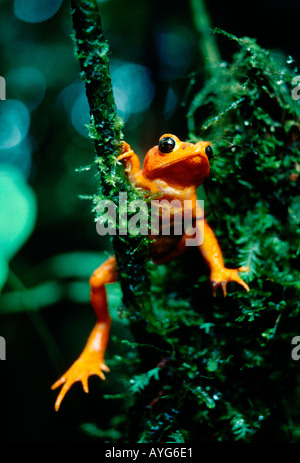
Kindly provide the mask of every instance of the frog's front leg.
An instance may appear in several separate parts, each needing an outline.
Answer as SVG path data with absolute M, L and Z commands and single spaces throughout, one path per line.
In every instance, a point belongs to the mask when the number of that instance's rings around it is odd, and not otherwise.
M 227 293 L 227 288 L 226 290 L 227 283 L 232 281 L 237 283 L 244 287 L 249 292 L 249 286 L 238 276 L 239 272 L 246 272 L 250 270 L 246 267 L 242 267 L 235 269 L 230 269 L 225 267 L 221 250 L 217 240 L 212 230 L 204 219 L 204 232 L 203 242 L 199 246 L 200 251 L 206 262 L 210 270 L 210 278 L 213 294 L 215 297 L 217 288 L 220 286 L 225 297 Z
M 117 157 L 118 162 L 119 161 L 124 160 L 126 161 L 126 166 L 125 170 L 128 174 L 130 179 L 133 181 L 135 180 L 135 177 L 141 169 L 139 157 L 136 154 L 131 148 L 129 144 L 123 141 L 123 153 Z
M 247 272 L 250 270 L 246 267 L 240 267 L 236 269 L 230 269 L 225 267 L 222 252 L 214 233 L 204 218 L 204 213 L 200 207 L 198 201 L 196 201 L 196 225 L 198 228 L 198 235 L 202 237 L 201 242 L 198 247 L 210 270 L 210 280 L 214 297 L 216 294 L 217 287 L 221 287 L 225 297 L 227 293 L 227 282 L 235 282 L 243 286 L 248 291 L 250 290 L 248 285 L 239 277 L 239 272 Z
M 109 370 L 104 361 L 104 356 L 109 337 L 111 319 L 109 314 L 105 286 L 105 284 L 115 282 L 115 270 L 116 264 L 115 257 L 111 257 L 100 266 L 92 275 L 90 279 L 90 284 L 91 288 L 90 299 L 96 315 L 97 321 L 89 337 L 86 345 L 83 351 L 79 357 L 65 374 L 53 384 L 52 389 L 55 389 L 63 384 L 63 386 L 54 405 L 57 412 L 65 395 L 73 384 L 78 381 L 81 381 L 84 391 L 88 393 L 88 378 L 92 375 L 97 375 L 104 380 L 105 378 L 103 371 L 108 372 Z

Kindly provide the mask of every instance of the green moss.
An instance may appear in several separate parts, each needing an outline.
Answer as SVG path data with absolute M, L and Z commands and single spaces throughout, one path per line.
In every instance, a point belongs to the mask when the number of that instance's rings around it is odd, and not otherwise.
M 285 59 L 259 47 L 253 39 L 245 38 L 241 39 L 222 33 L 237 44 L 238 50 L 231 63 L 221 63 L 199 94 L 194 95 L 187 117 L 191 140 L 207 139 L 211 141 L 215 154 L 211 164 L 211 174 L 206 190 L 205 208 L 208 220 L 217 234 L 228 266 L 248 265 L 251 271 L 244 276 L 252 289 L 248 294 L 236 285 L 229 285 L 229 295 L 224 299 L 220 293 L 215 299 L 211 297 L 208 276 L 202 268 L 196 249 L 187 256 L 160 268 L 152 268 L 152 286 L 155 297 L 153 309 L 157 315 L 153 330 L 156 334 L 154 341 L 165 348 L 165 362 L 160 374 L 160 383 L 151 384 L 143 390 L 143 395 L 132 407 L 133 417 L 138 416 L 139 425 L 130 430 L 143 441 L 152 442 L 167 442 L 169 433 L 181 430 L 186 442 L 263 442 L 266 435 L 282 442 L 297 441 L 299 415 L 293 406 L 297 399 L 297 365 L 290 359 L 291 339 L 299 330 L 299 290 L 297 213 L 293 212 L 298 185 L 291 178 L 299 158 L 299 108 L 291 98 L 291 77 L 295 71 Z M 144 407 L 160 394 L 161 398 L 146 412 Z M 290 398 L 286 399 L 286 391 L 290 391 Z
M 144 237 L 114 237 L 114 247 L 117 255 L 125 307 L 122 312 L 130 318 L 134 342 L 127 341 L 112 362 L 114 368 L 119 368 L 119 390 L 114 394 L 106 395 L 107 399 L 120 401 L 120 420 L 111 420 L 111 429 L 104 432 L 117 442 L 213 442 L 264 442 L 266 435 L 282 442 L 297 441 L 299 433 L 299 414 L 294 404 L 297 400 L 297 366 L 290 358 L 291 337 L 299 333 L 299 273 L 297 265 L 299 243 L 296 195 L 297 186 L 291 175 L 296 172 L 296 164 L 299 157 L 299 106 L 291 99 L 290 90 L 291 77 L 295 71 L 285 59 L 259 47 L 254 39 L 236 37 L 217 31 L 237 44 L 238 50 L 231 63 L 219 63 L 201 91 L 193 96 L 187 116 L 190 140 L 206 139 L 211 141 L 216 155 L 212 161 L 205 205 L 207 217 L 219 240 L 228 266 L 249 265 L 248 280 L 252 290 L 247 294 L 241 287 L 230 285 L 228 297 L 212 297 L 207 272 L 202 265 L 198 250 L 193 248 L 182 258 L 160 267 L 146 262 L 148 243 Z M 108 47 L 103 35 L 95 2 L 73 0 L 73 16 L 78 55 L 91 109 L 91 136 L 94 140 L 100 187 L 94 203 L 103 198 L 114 199 L 120 191 L 127 191 L 130 199 L 140 195 L 127 181 L 116 161 L 122 141 L 121 123 L 116 116 L 108 68 Z
M 94 163 L 97 168 L 97 173 L 99 180 L 99 190 L 95 195 L 93 200 L 95 213 L 100 201 L 107 199 L 113 201 L 117 207 L 117 218 L 119 214 L 118 196 L 120 191 L 127 193 L 128 200 L 141 199 L 142 195 L 127 179 L 122 166 L 117 160 L 117 156 L 122 152 L 123 122 L 116 113 L 116 107 L 113 94 L 109 66 L 109 46 L 104 36 L 97 2 L 89 0 L 72 0 L 72 13 L 74 32 L 75 53 L 80 64 L 82 80 L 85 82 L 86 92 L 90 109 L 90 116 L 91 120 L 89 128 L 90 137 L 93 141 L 96 155 Z M 140 307 L 146 307 L 148 303 L 147 293 L 148 285 L 148 280 L 145 262 L 148 255 L 148 239 L 144 236 L 120 236 L 116 233 L 113 242 L 118 268 L 118 275 L 123 289 L 125 305 L 134 312 Z M 118 230 L 119 224 L 116 224 Z

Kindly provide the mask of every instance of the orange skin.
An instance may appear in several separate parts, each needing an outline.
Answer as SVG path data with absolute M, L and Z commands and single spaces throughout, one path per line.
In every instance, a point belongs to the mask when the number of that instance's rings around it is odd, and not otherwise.
M 142 170 L 139 159 L 127 143 L 123 142 L 123 153 L 118 157 L 118 161 L 125 160 L 127 172 L 130 180 L 138 187 L 147 190 L 150 194 L 159 193 L 159 199 L 180 200 L 184 205 L 183 200 L 191 200 L 192 206 L 189 212 L 198 228 L 200 221 L 204 221 L 204 233 L 202 241 L 198 247 L 210 270 L 210 280 L 213 294 L 215 297 L 217 288 L 221 287 L 225 297 L 227 283 L 232 281 L 239 284 L 249 291 L 249 287 L 240 277 L 237 273 L 248 271 L 247 267 L 241 267 L 237 269 L 229 269 L 225 267 L 220 247 L 212 230 L 207 223 L 197 201 L 196 190 L 208 176 L 210 169 L 208 157 L 210 143 L 201 141 L 195 144 L 181 142 L 178 137 L 171 134 L 164 134 L 160 139 L 158 145 L 149 150 L 145 158 Z M 105 365 L 104 356 L 109 337 L 111 321 L 108 308 L 105 285 L 116 281 L 116 258 L 112 256 L 94 271 L 90 279 L 91 292 L 90 299 L 96 315 L 97 322 L 89 337 L 83 352 L 66 373 L 53 384 L 52 389 L 62 386 L 54 407 L 57 411 L 66 393 L 75 382 L 81 381 L 85 392 L 88 392 L 88 378 L 92 375 L 98 375 L 101 379 L 105 379 L 103 371 L 108 372 L 109 368 Z M 174 258 L 185 251 L 187 236 L 184 232 L 181 236 L 155 236 L 155 242 L 151 244 L 150 255 L 153 261 L 159 264 Z M 164 144 L 166 140 L 171 143 L 166 149 Z M 173 220 L 177 211 L 173 210 Z

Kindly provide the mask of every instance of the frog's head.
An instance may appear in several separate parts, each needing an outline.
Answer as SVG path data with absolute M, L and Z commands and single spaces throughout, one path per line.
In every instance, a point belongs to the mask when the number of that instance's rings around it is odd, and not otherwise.
M 144 165 L 143 172 L 146 177 L 152 180 L 161 179 L 174 186 L 181 187 L 199 186 L 209 174 L 210 168 L 209 159 L 212 155 L 212 149 L 209 142 L 201 141 L 195 144 L 182 142 L 177 136 L 170 134 L 163 134 L 159 140 L 159 144 L 148 151 L 144 161 Z

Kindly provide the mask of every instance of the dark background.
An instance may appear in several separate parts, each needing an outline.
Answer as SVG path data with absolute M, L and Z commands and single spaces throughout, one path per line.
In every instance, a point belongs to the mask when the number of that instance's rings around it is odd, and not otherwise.
M 69 2 L 65 0 L 54 15 L 42 22 L 27 22 L 16 15 L 16 2 L 1 0 L 0 5 L 1 75 L 7 79 L 7 101 L 0 101 L 1 130 L 5 143 L 7 104 L 10 100 L 19 101 L 27 108 L 30 125 L 22 141 L 10 148 L 0 145 L 0 169 L 10 166 L 19 172 L 34 194 L 31 206 L 32 232 L 10 260 L 7 278 L 0 300 L 0 335 L 6 338 L 7 360 L 0 363 L 0 385 L 1 442 L 88 442 L 93 440 L 81 430 L 82 423 L 97 422 L 105 428 L 116 407 L 113 401 L 104 401 L 101 394 L 110 392 L 115 380 L 103 383 L 96 378 L 90 378 L 90 394 L 86 397 L 78 384 L 69 392 L 58 414 L 54 410 L 55 393 L 49 387 L 78 356 L 94 323 L 94 317 L 88 302 L 88 276 L 111 249 L 110 241 L 97 235 L 89 201 L 79 199 L 79 195 L 93 195 L 97 187 L 94 170 L 77 173 L 76 168 L 89 165 L 94 159 L 93 148 L 84 126 L 88 119 L 84 88 L 79 77 L 79 66 L 74 57 Z M 205 59 L 198 47 L 198 39 L 189 1 L 106 0 L 100 4 L 103 25 L 111 50 L 111 61 L 119 91 L 128 92 L 135 86 L 141 90 L 130 100 L 137 103 L 147 95 L 145 106 L 138 112 L 134 104 L 119 113 L 125 120 L 124 137 L 142 157 L 164 132 L 176 133 L 181 138 L 187 137 L 186 108 L 182 106 L 192 73 L 202 73 Z M 297 0 L 246 2 L 209 0 L 207 8 L 212 27 L 218 27 L 239 36 L 255 37 L 261 46 L 290 56 L 299 62 L 299 28 L 300 4 Z M 229 41 L 217 38 L 222 59 L 230 60 L 234 48 Z M 116 322 L 112 332 L 120 334 L 126 327 Z M 128 63 L 124 81 L 117 70 Z M 108 351 L 109 358 L 116 352 L 117 347 L 111 344 Z M 112 295 L 118 302 L 118 293 Z M 34 215 L 34 201 L 37 211 Z

